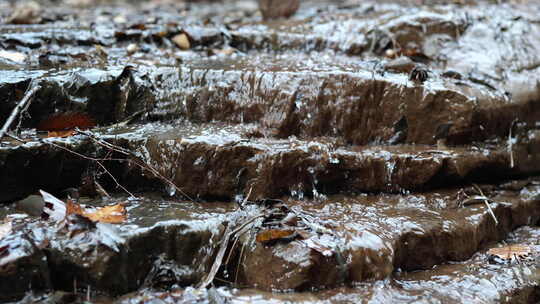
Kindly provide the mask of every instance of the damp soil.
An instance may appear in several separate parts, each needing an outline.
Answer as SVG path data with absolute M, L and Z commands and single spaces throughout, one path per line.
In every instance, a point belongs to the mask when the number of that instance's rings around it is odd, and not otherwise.
M 19 105 L 23 107 L 0 143 L 0 302 L 19 303 L 540 303 L 540 1 L 398 1 L 306 0 L 287 8 L 263 3 L 264 17 L 255 0 L 213 1 L 41 0 L 0 2 L 0 128 Z M 39 190 L 94 208 L 120 203 L 127 211 L 122 223 L 93 222 L 75 214 L 65 220 L 42 219 L 42 210 L 49 208 L 39 194 Z M 492 253 L 495 248 L 526 248 L 526 252 L 502 259 Z

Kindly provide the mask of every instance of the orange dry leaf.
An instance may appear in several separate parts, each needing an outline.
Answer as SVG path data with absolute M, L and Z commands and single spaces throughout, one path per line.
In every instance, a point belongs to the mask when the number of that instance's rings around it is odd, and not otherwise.
M 260 242 L 264 243 L 277 240 L 283 239 L 290 238 L 294 235 L 295 231 L 293 230 L 268 229 L 259 233 L 256 238 L 257 241 Z
M 77 128 L 84 129 L 88 129 L 93 127 L 96 125 L 94 120 L 91 117 L 84 113 L 70 112 L 54 114 L 53 115 L 44 120 L 38 125 L 37 129 L 41 131 L 62 131 Z
M 487 253 L 498 257 L 502 259 L 509 260 L 516 258 L 522 258 L 526 257 L 532 253 L 533 251 L 530 246 L 526 245 L 521 245 L 513 245 L 502 247 L 489 249 Z
M 72 130 L 58 131 L 49 131 L 47 135 L 47 138 L 56 137 L 61 137 L 61 138 L 65 137 L 69 137 L 75 135 L 75 130 L 70 129 Z
M 94 222 L 100 222 L 105 223 L 118 224 L 124 222 L 126 218 L 126 212 L 125 208 L 122 204 L 118 204 L 110 206 L 106 206 L 92 211 L 88 211 L 81 207 L 81 206 L 74 203 L 70 200 L 68 200 L 66 206 L 66 214 L 77 214 L 86 217 Z
M 66 203 L 66 215 L 73 214 L 84 215 L 85 212 L 81 206 L 73 202 L 72 200 L 68 199 Z
M 117 205 L 108 206 L 98 209 L 94 212 L 85 212 L 83 215 L 87 217 L 91 220 L 95 222 L 109 223 L 114 224 L 118 224 L 124 222 L 126 218 L 126 212 L 125 207 L 121 204 L 115 204 Z

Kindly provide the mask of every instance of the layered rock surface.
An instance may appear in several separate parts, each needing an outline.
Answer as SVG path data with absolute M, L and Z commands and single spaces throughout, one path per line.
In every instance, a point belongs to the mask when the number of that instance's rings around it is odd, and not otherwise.
M 0 301 L 82 301 L 87 294 L 97 302 L 102 296 L 124 303 L 195 301 L 204 302 L 322 302 L 463 303 L 479 298 L 486 303 L 534 303 L 540 300 L 538 267 L 539 185 L 539 41 L 538 3 L 511 3 L 428 1 L 361 1 L 305 1 L 292 19 L 262 21 L 253 1 L 234 1 L 226 3 L 127 3 L 119 0 L 97 8 L 83 1 L 74 6 L 51 8 L 43 0 L 39 25 L 6 24 L 16 7 L 0 3 L 0 95 L 0 123 L 4 122 L 15 106 L 34 85 L 40 86 L 21 118 L 12 125 L 20 130 L 0 139 L 0 220 L 8 217 L 14 228 L 0 239 L 0 282 Z M 84 197 L 88 178 L 115 195 L 111 198 L 80 198 L 90 206 L 124 202 L 128 210 L 125 223 L 114 225 L 101 223 L 72 228 L 19 213 L 17 201 L 42 189 L 60 196 L 66 188 L 77 187 Z M 532 246 L 532 258 L 520 264 L 491 264 L 486 250 L 502 240 Z M 63 139 L 43 127 L 56 115 L 83 114 L 97 126 Z M 213 271 L 223 246 L 227 249 L 212 283 L 229 287 L 195 289 Z M 293 231 L 287 237 L 261 242 L 264 231 Z M 412 68 L 426 70 L 426 81 L 411 80 Z M 184 45 L 176 45 L 177 35 L 183 35 Z M 140 200 L 126 199 L 133 192 Z M 292 293 L 271 294 L 276 290 Z

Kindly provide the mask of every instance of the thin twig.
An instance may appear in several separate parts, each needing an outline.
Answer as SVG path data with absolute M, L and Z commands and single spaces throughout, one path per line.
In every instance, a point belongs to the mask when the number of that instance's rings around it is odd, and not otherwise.
M 507 142 L 508 144 L 507 148 L 510 155 L 510 168 L 514 168 L 515 165 L 513 151 L 513 143 L 514 141 L 513 134 L 512 130 L 514 126 L 517 122 L 518 120 L 516 119 L 514 120 L 513 120 L 510 126 L 508 140 Z
M 133 158 L 134 159 L 128 159 L 126 160 L 138 166 L 142 169 L 148 171 L 154 175 L 171 186 L 177 191 L 185 197 L 191 201 L 195 201 L 183 191 L 173 182 L 169 179 L 164 176 L 156 169 L 151 165 L 143 160 L 131 151 L 110 143 L 106 141 L 96 137 L 93 133 L 80 130 L 77 130 L 77 134 L 81 134 L 86 136 L 92 140 L 96 143 L 106 148 L 117 152 Z
M 243 243 L 242 246 L 239 257 L 238 262 L 236 269 L 235 276 L 234 284 L 236 285 L 238 280 L 238 276 L 240 268 L 242 265 L 243 264 L 244 252 L 246 245 L 246 243 Z M 249 243 L 251 240 L 252 236 L 250 236 Z
M 39 85 L 34 85 L 27 91 L 22 99 L 16 106 L 12 111 L 10 115 L 0 130 L 0 140 L 2 139 L 16 118 L 31 100 L 31 97 L 42 87 Z
M 480 194 L 480 195 L 484 197 L 484 199 L 483 200 L 487 208 L 489 213 L 492 217 L 497 226 L 499 223 L 489 203 L 489 201 L 479 186 L 475 184 L 473 184 L 473 186 Z
M 89 160 L 94 161 L 104 170 L 106 174 L 110 176 L 112 180 L 116 183 L 116 185 L 124 191 L 129 195 L 134 198 L 136 198 L 136 196 L 134 195 L 119 183 L 116 178 L 111 174 L 101 162 L 101 161 L 106 160 L 124 160 L 122 159 L 101 159 L 95 158 L 81 154 L 77 152 L 52 142 L 45 142 L 44 140 L 44 143 L 49 144 L 53 146 L 61 149 L 71 153 L 82 158 Z
M 42 141 L 43 143 L 48 144 L 53 146 L 64 150 L 82 158 L 89 160 L 96 161 L 125 161 L 125 159 L 115 158 L 96 158 L 88 156 L 82 154 L 62 146 L 52 142 Z
M 219 251 L 209 273 L 208 274 L 198 287 L 199 289 L 203 289 L 207 287 L 214 279 L 218 271 L 221 266 L 221 263 L 225 254 L 225 252 L 228 246 L 230 235 L 231 237 L 230 228 L 231 230 L 230 225 L 227 225 L 227 227 L 224 233 L 225 237 L 222 241 Z
M 116 179 L 106 168 L 100 161 L 96 161 L 96 162 L 111 178 L 116 184 L 119 187 L 124 191 L 129 194 L 132 198 L 136 198 L 136 196 L 132 193 L 129 191 L 119 183 Z
M 220 248 L 209 273 L 208 274 L 198 287 L 200 289 L 206 288 L 214 279 L 218 271 L 222 264 L 225 253 L 229 243 L 231 237 L 237 233 L 242 230 L 248 225 L 260 218 L 264 217 L 264 215 L 258 215 L 251 218 L 234 230 L 230 231 L 230 223 L 227 227 L 224 235 L 225 235 L 221 243 Z

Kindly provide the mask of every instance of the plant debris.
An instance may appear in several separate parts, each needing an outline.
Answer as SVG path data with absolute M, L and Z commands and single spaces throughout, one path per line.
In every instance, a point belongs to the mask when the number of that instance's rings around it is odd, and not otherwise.
M 298 235 L 294 230 L 290 229 L 269 229 L 261 231 L 257 235 L 256 240 L 259 242 L 267 244 L 273 242 L 282 240 L 287 241 L 293 240 Z
M 68 130 L 60 131 L 50 131 L 48 132 L 46 137 L 48 138 L 59 137 L 61 138 L 70 137 L 76 134 L 76 131 L 72 129 Z
M 529 246 L 525 245 L 511 245 L 497 248 L 493 248 L 488 251 L 488 254 L 495 255 L 500 257 L 504 259 L 510 259 L 515 256 L 522 257 L 528 256 L 532 253 L 532 249 Z
M 57 134 L 63 135 L 67 134 L 76 128 L 83 129 L 88 129 L 93 128 L 96 124 L 94 120 L 88 115 L 84 113 L 74 112 L 66 112 L 52 115 L 44 120 L 38 125 L 37 129 L 41 131 L 55 131 L 59 133 L 52 133 Z M 65 136 L 60 136 L 48 136 L 51 137 L 63 137 Z
M 68 214 L 77 214 L 87 218 L 94 222 L 100 222 L 105 223 L 118 224 L 123 223 L 126 219 L 126 211 L 124 205 L 120 204 L 117 204 L 89 210 L 85 208 L 84 209 L 81 205 L 75 204 L 72 200 L 68 200 L 66 205 Z
M 6 219 L 5 219 L 3 224 L 0 224 L 0 241 L 12 232 L 12 224 L 10 220 Z M 3 245 L 0 244 L 0 259 L 1 259 L 9 255 L 10 251 L 9 252 L 10 246 L 9 244 Z M 0 267 L 2 265 L 1 261 L 0 263 Z
M 45 202 L 45 205 L 42 216 L 45 220 L 50 218 L 58 222 L 65 220 L 70 215 L 78 215 L 84 217 L 93 222 L 98 222 L 116 224 L 123 223 L 126 219 L 126 211 L 123 204 L 118 204 L 97 208 L 88 208 L 75 203 L 70 199 L 65 203 L 45 191 L 40 190 L 41 193 Z
M 10 233 L 12 229 L 12 225 L 11 221 L 10 221 L 6 219 L 3 224 L 0 224 L 0 240 L 2 239 Z
M 522 244 L 516 244 L 514 245 L 510 245 L 502 247 L 488 249 L 487 253 L 491 260 L 495 260 L 497 263 L 497 258 L 505 262 L 521 261 L 530 257 L 535 251 L 531 246 Z

